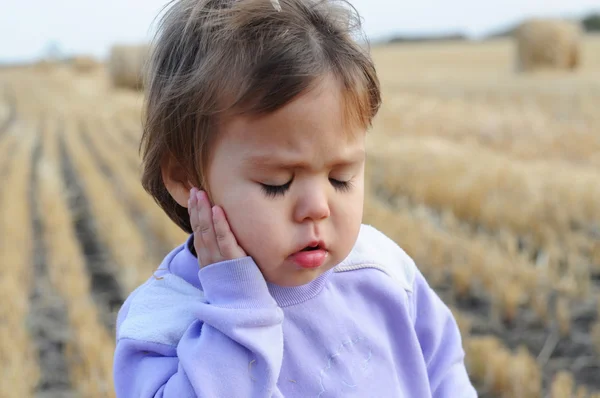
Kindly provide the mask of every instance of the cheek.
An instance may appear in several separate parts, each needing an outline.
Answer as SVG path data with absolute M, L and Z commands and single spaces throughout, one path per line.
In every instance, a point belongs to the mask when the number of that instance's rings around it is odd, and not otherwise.
M 344 243 L 344 246 L 353 245 L 358 235 L 363 216 L 364 196 L 364 189 L 362 185 L 357 183 L 354 187 L 354 190 L 346 200 L 340 200 L 336 213 L 336 227 L 341 239 Z
M 268 236 L 273 236 L 273 230 L 275 227 L 273 220 L 273 209 L 269 207 L 265 200 L 259 197 L 260 193 L 256 193 L 246 190 L 239 190 L 236 192 L 230 191 L 229 194 L 225 194 L 220 202 L 227 216 L 231 228 L 239 244 L 248 252 L 252 253 L 254 247 L 264 247 Z
M 362 219 L 362 213 L 364 202 L 364 180 L 360 177 L 354 184 L 352 190 L 344 200 L 340 200 L 339 202 L 343 208 L 344 217 L 348 223 L 356 223 L 358 219 Z

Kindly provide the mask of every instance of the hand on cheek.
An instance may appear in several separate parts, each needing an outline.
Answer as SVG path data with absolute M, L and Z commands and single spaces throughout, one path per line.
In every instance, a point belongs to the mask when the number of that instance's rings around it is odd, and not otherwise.
M 200 267 L 204 267 L 208 265 L 228 260 L 245 257 L 246 253 L 238 244 L 236 239 L 230 228 L 223 209 L 218 206 L 211 207 L 206 193 L 195 188 L 192 188 L 188 202 L 188 211 L 192 228 L 194 233 L 194 245 L 198 258 Z

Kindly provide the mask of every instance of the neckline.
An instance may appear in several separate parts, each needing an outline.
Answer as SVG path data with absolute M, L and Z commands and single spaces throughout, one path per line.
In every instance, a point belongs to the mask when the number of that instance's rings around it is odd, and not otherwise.
M 290 287 L 277 285 L 273 283 L 267 282 L 267 286 L 270 293 L 280 307 L 287 307 L 299 304 L 313 298 L 319 294 L 327 282 L 334 269 L 332 268 L 311 281 L 303 285 Z M 197 263 L 197 258 L 193 244 L 193 233 L 188 239 L 185 246 L 185 256 L 192 259 L 194 263 Z M 195 283 L 202 291 L 202 286 L 198 279 L 197 273 L 194 273 L 195 278 L 193 278 Z
M 268 282 L 267 285 L 270 293 L 280 307 L 287 307 L 302 303 L 311 299 L 318 295 L 322 290 L 327 282 L 334 268 L 332 268 L 306 284 L 298 286 L 281 286 Z

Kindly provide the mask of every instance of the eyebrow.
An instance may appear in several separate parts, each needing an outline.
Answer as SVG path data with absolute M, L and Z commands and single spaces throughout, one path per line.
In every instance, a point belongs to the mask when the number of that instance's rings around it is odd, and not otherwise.
M 289 159 L 279 158 L 271 154 L 261 154 L 257 155 L 251 156 L 244 160 L 243 164 L 247 167 L 270 169 L 310 169 L 311 167 L 307 162 L 301 161 L 290 161 Z M 364 160 L 366 155 L 365 150 L 358 150 L 347 156 L 328 162 L 325 166 L 329 167 L 338 166 L 348 166 Z

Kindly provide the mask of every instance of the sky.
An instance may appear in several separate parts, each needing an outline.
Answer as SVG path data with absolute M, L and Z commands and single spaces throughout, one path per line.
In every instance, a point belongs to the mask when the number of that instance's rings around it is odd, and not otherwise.
M 28 0 L 3 0 L 0 9 L 0 62 L 25 62 L 37 59 L 49 50 L 52 44 L 64 54 L 86 54 L 105 59 L 113 44 L 134 44 L 148 41 L 154 31 L 153 21 L 167 0 Z M 600 12 L 600 0 L 387 0 L 349 0 L 363 17 L 363 30 L 372 41 L 395 34 L 415 35 L 449 33 L 462 33 L 476 39 L 494 30 L 502 28 L 528 17 L 539 16 L 579 17 L 593 11 Z

